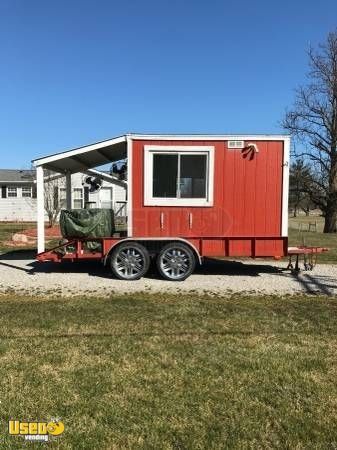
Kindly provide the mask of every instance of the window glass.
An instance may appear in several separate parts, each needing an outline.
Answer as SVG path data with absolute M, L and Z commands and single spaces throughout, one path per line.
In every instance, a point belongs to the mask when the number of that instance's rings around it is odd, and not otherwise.
M 176 198 L 177 194 L 177 186 L 178 164 L 178 154 L 167 155 L 169 154 L 153 154 L 153 197 L 172 198 Z
M 207 155 L 197 155 L 179 154 L 175 153 L 170 155 L 166 154 L 154 154 L 153 159 L 153 197 L 164 198 L 206 198 L 206 181 Z
M 207 155 L 180 155 L 180 178 L 179 182 L 180 188 L 180 198 L 206 198 L 206 173 Z
M 28 186 L 29 187 L 25 186 L 27 187 L 22 187 L 22 197 L 30 197 L 28 198 L 32 197 L 32 187 Z
M 8 187 L 8 197 L 17 197 L 17 187 Z

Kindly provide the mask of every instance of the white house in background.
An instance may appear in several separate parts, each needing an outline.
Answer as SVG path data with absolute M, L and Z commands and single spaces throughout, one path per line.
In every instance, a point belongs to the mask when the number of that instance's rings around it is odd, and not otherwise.
M 0 169 L 0 221 L 36 221 L 37 213 L 35 170 L 24 170 Z M 120 186 L 103 181 L 101 189 L 97 192 L 91 193 L 83 185 L 84 175 L 77 173 L 71 176 L 72 192 L 72 208 L 77 209 L 84 208 L 86 202 L 90 202 L 92 207 L 103 208 L 111 208 L 118 212 L 125 206 L 126 200 L 126 189 Z M 66 190 L 65 185 L 61 178 L 56 187 L 54 182 L 52 188 L 56 190 L 55 195 L 55 201 L 60 201 L 62 208 L 66 208 Z

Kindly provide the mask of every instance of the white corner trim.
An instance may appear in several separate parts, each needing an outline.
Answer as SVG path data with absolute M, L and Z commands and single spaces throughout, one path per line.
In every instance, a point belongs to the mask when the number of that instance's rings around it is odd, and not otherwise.
M 284 138 L 283 155 L 283 163 L 282 167 L 283 171 L 282 190 L 282 222 L 281 231 L 282 237 L 288 237 L 288 209 L 289 187 L 289 177 L 290 155 L 290 137 Z
M 44 167 L 40 166 L 36 168 L 36 176 L 37 198 L 37 253 L 45 252 L 45 239 L 44 218 L 45 214 L 44 201 L 44 177 L 43 168 Z
M 127 237 L 132 237 L 133 235 L 133 179 L 133 175 L 132 171 L 133 165 L 132 166 L 133 158 L 133 152 L 132 139 L 127 135 Z
M 66 206 L 68 210 L 72 209 L 73 205 L 73 201 L 72 182 L 71 174 L 72 173 L 68 172 L 66 174 Z
M 196 146 L 164 145 L 144 145 L 144 206 L 163 206 L 170 207 L 176 206 L 205 207 L 209 207 L 213 206 L 214 188 L 214 146 L 206 146 L 200 145 Z M 208 156 L 207 161 L 207 199 L 202 199 L 194 198 L 190 199 L 186 198 L 154 198 L 152 194 L 153 164 L 153 155 L 159 153 L 171 153 L 171 152 L 180 154 L 184 153 L 189 154 L 205 154 Z

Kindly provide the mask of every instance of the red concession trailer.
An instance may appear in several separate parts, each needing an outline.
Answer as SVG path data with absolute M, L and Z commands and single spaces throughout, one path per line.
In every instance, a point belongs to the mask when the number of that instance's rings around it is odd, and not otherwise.
M 42 251 L 36 256 L 39 261 L 52 260 L 101 259 L 110 266 L 114 275 L 121 279 L 138 279 L 147 272 L 151 259 L 155 259 L 160 275 L 167 279 L 178 281 L 186 279 L 193 271 L 197 263 L 202 263 L 203 257 L 272 257 L 279 258 L 288 255 L 288 192 L 290 140 L 288 136 L 264 135 L 260 136 L 168 135 L 128 135 L 33 161 L 39 170 L 45 168 L 67 174 L 86 169 L 86 173 L 100 173 L 92 170 L 93 166 L 122 159 L 127 160 L 127 174 L 125 184 L 127 191 L 127 231 L 98 239 L 101 243 L 101 251 L 87 251 L 84 244 L 89 238 L 71 240 L 66 245 L 62 243 L 62 252 L 57 248 L 47 252 Z M 42 193 L 38 186 L 38 199 L 40 191 L 40 205 Z M 37 178 L 44 180 L 41 171 Z

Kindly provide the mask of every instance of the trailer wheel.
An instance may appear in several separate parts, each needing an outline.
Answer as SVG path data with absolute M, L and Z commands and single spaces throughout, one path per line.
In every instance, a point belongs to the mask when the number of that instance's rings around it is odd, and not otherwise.
M 183 281 L 193 273 L 196 263 L 196 259 L 193 251 L 188 245 L 177 242 L 172 242 L 163 247 L 157 257 L 157 267 L 161 276 L 166 279 L 172 281 Z
M 150 263 L 150 257 L 146 248 L 142 245 L 136 242 L 127 242 L 119 245 L 112 251 L 110 259 L 110 265 L 113 275 L 122 280 L 135 280 L 139 279 L 147 273 Z

